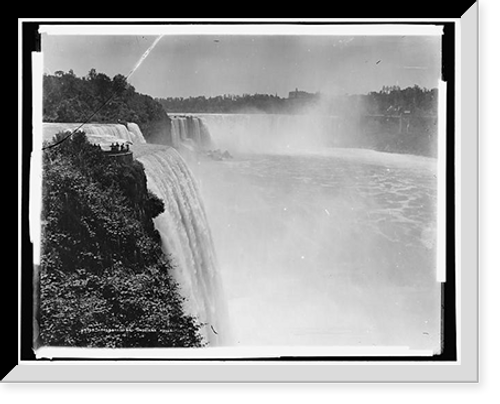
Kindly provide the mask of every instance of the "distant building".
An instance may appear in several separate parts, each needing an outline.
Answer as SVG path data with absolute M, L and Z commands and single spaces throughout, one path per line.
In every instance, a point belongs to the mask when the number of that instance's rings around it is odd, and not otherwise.
M 316 95 L 312 93 L 310 93 L 303 91 L 299 91 L 296 87 L 295 91 L 293 91 L 289 92 L 289 94 L 288 98 L 291 99 L 311 99 L 315 97 Z

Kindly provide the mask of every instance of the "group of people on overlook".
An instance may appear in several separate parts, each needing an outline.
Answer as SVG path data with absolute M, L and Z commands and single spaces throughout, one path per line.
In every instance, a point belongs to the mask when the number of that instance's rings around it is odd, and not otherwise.
M 129 144 L 126 144 L 112 143 L 110 147 L 112 152 L 119 152 L 117 151 L 124 152 L 128 152 L 129 150 Z

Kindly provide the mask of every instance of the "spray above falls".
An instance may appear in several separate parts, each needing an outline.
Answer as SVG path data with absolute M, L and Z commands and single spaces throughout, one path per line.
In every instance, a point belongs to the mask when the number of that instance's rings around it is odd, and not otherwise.
M 336 136 L 339 130 L 340 122 L 338 117 L 326 115 L 290 115 L 268 114 L 199 114 L 188 118 L 201 125 L 202 143 L 207 137 L 210 141 L 208 148 L 226 150 L 232 153 L 262 153 L 266 154 L 285 153 L 315 149 L 335 145 Z M 186 133 L 196 140 L 196 131 L 192 132 L 188 126 L 183 121 L 177 122 L 173 120 L 173 134 L 179 129 L 181 134 L 187 129 Z M 204 131 L 209 135 L 204 135 Z

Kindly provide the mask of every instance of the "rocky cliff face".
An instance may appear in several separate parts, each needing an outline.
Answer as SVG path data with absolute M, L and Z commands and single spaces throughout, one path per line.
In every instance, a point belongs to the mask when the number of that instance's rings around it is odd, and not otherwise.
M 146 123 L 141 126 L 141 129 L 148 143 L 152 143 L 172 146 L 171 125 L 171 120 L 169 116 L 165 112 L 161 118 Z
M 39 295 L 36 311 L 37 346 L 126 347 L 175 347 L 200 346 L 202 341 L 197 320 L 183 312 L 183 298 L 171 276 L 174 265 L 162 251 L 162 240 L 152 220 L 164 211 L 164 202 L 148 189 L 148 183 L 143 164 L 135 160 L 129 161 L 112 159 L 99 147 L 88 142 L 83 132 L 78 132 L 58 146 L 45 150 L 43 158 L 42 230 L 43 237 L 38 281 Z

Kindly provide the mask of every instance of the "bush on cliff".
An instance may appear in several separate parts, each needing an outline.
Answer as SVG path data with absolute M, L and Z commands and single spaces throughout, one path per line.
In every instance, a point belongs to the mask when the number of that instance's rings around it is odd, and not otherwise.
M 43 158 L 43 185 L 42 228 L 43 240 L 40 270 L 40 290 L 38 318 L 40 344 L 54 346 L 129 347 L 142 346 L 181 347 L 202 345 L 198 321 L 182 312 L 182 298 L 179 294 L 178 287 L 171 277 L 172 264 L 161 250 L 160 237 L 151 220 L 164 210 L 163 202 L 147 189 L 146 176 L 141 163 L 137 161 L 133 163 L 106 158 L 100 148 L 89 144 L 83 133 L 77 133 L 57 147 L 45 150 Z

